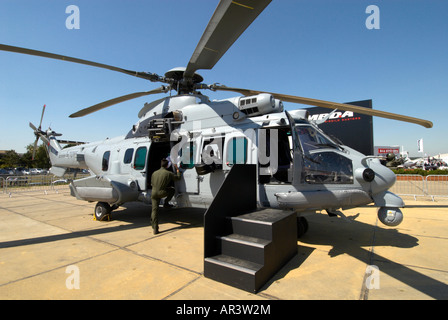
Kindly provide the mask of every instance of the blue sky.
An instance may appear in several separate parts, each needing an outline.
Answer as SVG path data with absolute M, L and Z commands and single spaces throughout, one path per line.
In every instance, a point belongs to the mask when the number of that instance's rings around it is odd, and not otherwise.
M 217 82 L 230 86 L 269 91 L 339 102 L 373 99 L 373 108 L 431 120 L 435 124 L 432 129 L 392 120 L 374 118 L 374 145 L 401 145 L 413 156 L 422 156 L 417 151 L 417 140 L 423 137 L 425 154 L 448 153 L 448 2 L 444 0 L 312 0 L 274 0 L 228 51 L 212 70 L 198 71 L 209 84 Z M 133 70 L 154 72 L 162 75 L 169 69 L 187 64 L 218 2 L 214 0 L 9 0 L 0 0 L 0 43 L 66 55 Z M 83 141 L 93 141 L 125 134 L 138 119 L 137 114 L 144 103 L 163 97 L 158 95 L 132 100 L 75 120 L 68 117 L 71 113 L 105 100 L 129 93 L 154 89 L 158 84 L 111 71 L 60 61 L 0 51 L 0 122 L 1 126 L 0 149 L 24 152 L 26 146 L 35 140 L 28 121 L 38 125 L 43 104 L 48 105 L 42 126 L 63 133 L 62 138 Z M 80 11 L 80 29 L 66 29 L 66 7 L 76 4 Z M 369 30 L 364 23 L 369 16 L 365 9 L 370 5 L 376 5 L 380 11 L 379 29 Z M 231 97 L 232 93 L 203 91 L 212 99 Z M 287 103 L 285 108 L 292 110 L 301 106 Z

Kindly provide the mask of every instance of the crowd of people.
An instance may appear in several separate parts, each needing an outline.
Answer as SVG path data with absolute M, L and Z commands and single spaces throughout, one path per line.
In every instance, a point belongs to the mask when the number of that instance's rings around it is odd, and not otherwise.
M 434 158 L 428 157 L 426 161 L 424 162 L 424 166 L 426 170 L 433 170 L 444 169 L 448 170 L 448 166 L 446 162 L 440 159 L 436 159 Z

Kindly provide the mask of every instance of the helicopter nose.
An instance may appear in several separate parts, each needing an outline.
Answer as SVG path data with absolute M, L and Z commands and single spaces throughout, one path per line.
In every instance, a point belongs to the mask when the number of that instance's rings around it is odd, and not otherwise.
M 371 182 L 371 188 L 372 194 L 377 194 L 386 191 L 391 188 L 394 184 L 396 180 L 396 176 L 394 172 L 382 164 L 378 161 L 379 162 L 373 162 L 369 167 L 374 173 L 374 178 Z
M 367 167 L 357 169 L 355 173 L 356 178 L 361 184 L 368 185 L 369 190 L 372 194 L 376 194 L 387 191 L 388 189 L 392 187 L 396 180 L 396 177 L 393 171 L 383 165 L 376 159 L 370 159 Z

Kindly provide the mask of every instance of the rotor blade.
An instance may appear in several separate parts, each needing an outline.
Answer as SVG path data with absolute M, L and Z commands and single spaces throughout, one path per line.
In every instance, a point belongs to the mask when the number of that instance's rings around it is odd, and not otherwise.
M 46 106 L 45 104 L 43 107 L 43 108 L 40 121 L 39 128 L 40 130 L 41 128 L 41 126 L 45 110 Z
M 31 55 L 48 58 L 60 60 L 77 63 L 110 70 L 119 72 L 134 76 L 148 80 L 153 81 L 159 81 L 160 77 L 155 74 L 144 72 L 139 72 L 120 68 L 104 64 L 62 55 L 45 52 L 36 50 L 19 47 L 12 46 L 3 44 L 0 44 L 0 50 L 18 53 Z
M 162 86 L 158 88 L 150 91 L 142 92 L 138 92 L 129 94 L 112 99 L 103 102 L 90 107 L 86 108 L 74 113 L 69 116 L 71 118 L 81 117 L 100 110 L 113 105 L 126 101 L 140 97 L 153 94 L 164 93 L 170 89 L 166 86 Z
M 216 9 L 203 34 L 190 60 L 184 75 L 185 78 L 191 78 L 196 70 L 201 69 L 211 69 L 220 59 L 230 47 L 265 8 L 272 0 L 240 0 L 236 1 L 228 0 L 221 0 Z
M 39 137 L 37 133 L 36 132 L 36 137 L 33 147 L 32 159 L 30 160 L 34 160 L 35 158 L 35 157 L 37 146 L 38 141 Z
M 31 128 L 35 131 L 37 131 L 37 127 L 36 129 L 35 125 L 30 122 L 29 123 L 30 128 Z
M 75 141 L 67 140 L 58 140 L 60 139 L 56 140 L 61 144 L 65 144 L 76 145 L 86 144 L 86 142 Z
M 40 138 L 36 137 L 36 139 L 34 143 L 33 148 L 32 159 L 30 159 L 34 161 L 37 147 L 38 139 Z
M 295 96 L 269 92 L 237 88 L 232 88 L 224 86 L 212 85 L 211 90 L 231 91 L 240 93 L 247 96 L 260 94 L 261 93 L 267 93 L 273 95 L 277 99 L 287 102 L 316 106 L 333 109 L 356 112 L 362 114 L 397 120 L 417 124 L 429 128 L 433 127 L 433 122 L 426 120 L 407 116 L 383 111 L 379 110 L 366 108 L 347 104 L 314 99 Z
M 32 159 L 30 160 L 34 160 L 37 146 L 38 141 L 39 137 L 40 127 L 38 130 L 35 126 L 35 125 L 30 122 L 29 123 L 29 127 L 33 129 L 36 136 L 36 139 L 33 146 Z

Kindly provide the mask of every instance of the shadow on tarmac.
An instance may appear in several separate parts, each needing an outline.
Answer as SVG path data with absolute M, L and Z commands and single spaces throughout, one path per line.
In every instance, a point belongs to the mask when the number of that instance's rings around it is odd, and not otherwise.
M 117 225 L 109 227 L 103 227 L 108 221 L 92 221 L 93 226 L 98 225 L 98 228 L 92 228 L 87 230 L 75 231 L 71 231 L 61 234 L 24 239 L 0 242 L 0 249 L 7 248 L 45 243 L 64 240 L 93 236 L 120 231 L 136 229 L 140 228 L 151 227 L 150 219 L 151 207 L 140 204 L 129 203 L 125 205 L 118 210 L 111 213 L 111 221 L 119 221 L 129 223 L 124 225 Z M 168 209 L 160 208 L 159 215 L 159 225 L 167 223 L 175 224 L 178 226 L 164 231 L 164 233 L 178 229 L 195 228 L 203 226 L 203 216 L 206 209 L 187 208 L 189 209 Z M 146 210 L 148 214 L 141 213 Z
M 309 222 L 309 230 L 298 242 L 298 255 L 289 263 L 272 279 L 266 284 L 266 288 L 275 281 L 285 277 L 287 273 L 294 269 L 299 268 L 314 251 L 313 245 L 322 245 L 333 246 L 328 253 L 330 257 L 335 257 L 341 254 L 347 254 L 359 260 L 367 265 L 377 265 L 382 272 L 431 297 L 440 300 L 448 299 L 448 285 L 401 264 L 381 256 L 369 249 L 376 247 L 387 246 L 409 249 L 418 246 L 418 238 L 402 233 L 395 229 L 384 228 L 356 221 L 357 215 L 349 217 L 351 223 L 346 222 L 339 218 L 331 218 L 323 214 L 316 214 L 306 218 Z M 368 299 L 368 289 L 363 288 L 360 299 Z
M 380 265 L 380 271 L 435 299 L 448 299 L 448 286 L 444 283 L 427 276 L 406 266 L 376 254 L 369 249 L 376 246 L 389 246 L 401 248 L 412 248 L 418 245 L 418 238 L 402 233 L 395 229 L 384 228 L 356 221 L 357 215 L 349 217 L 351 224 L 337 218 L 331 218 L 323 214 L 316 214 L 307 218 L 310 226 L 309 231 L 300 239 L 298 247 L 298 254 L 264 286 L 266 288 L 275 281 L 284 277 L 292 270 L 300 267 L 313 252 L 315 248 L 309 247 L 315 245 L 328 245 L 333 247 L 329 252 L 330 257 L 335 257 L 341 254 L 347 254 L 359 260 L 367 265 Z M 76 238 L 93 236 L 118 231 L 136 229 L 150 226 L 150 207 L 132 203 L 112 213 L 113 221 L 127 222 L 129 224 L 104 227 L 103 222 L 97 222 L 101 227 L 87 230 L 67 232 L 63 234 L 8 241 L 0 243 L 0 248 L 6 248 L 44 243 Z M 165 233 L 178 229 L 203 227 L 203 216 L 206 210 L 193 208 L 183 209 L 160 209 L 159 224 L 169 223 L 179 225 L 165 231 Z M 365 291 L 361 298 L 366 299 L 369 291 Z M 142 214 L 142 210 L 147 210 L 147 214 Z

